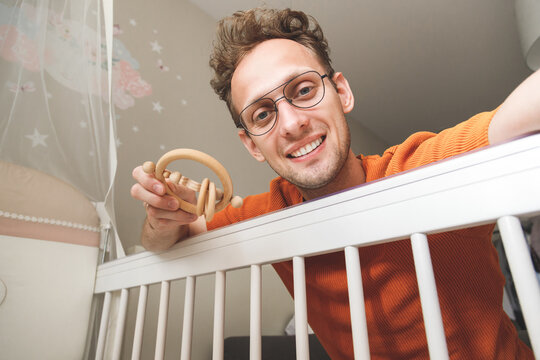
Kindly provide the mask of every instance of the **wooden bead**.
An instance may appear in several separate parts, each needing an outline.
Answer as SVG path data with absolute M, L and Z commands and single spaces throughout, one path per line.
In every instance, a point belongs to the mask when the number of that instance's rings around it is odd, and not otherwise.
M 167 170 L 166 169 L 163 173 L 163 177 L 165 178 L 169 178 L 169 177 L 171 174 L 171 172 Z
M 147 174 L 153 174 L 155 170 L 155 164 L 151 161 L 146 161 L 142 166 L 143 171 Z
M 176 171 L 169 176 L 169 180 L 175 184 L 177 184 L 179 183 L 182 176 L 180 172 Z
M 240 208 L 243 204 L 243 199 L 239 196 L 234 196 L 231 200 L 231 205 L 235 208 Z

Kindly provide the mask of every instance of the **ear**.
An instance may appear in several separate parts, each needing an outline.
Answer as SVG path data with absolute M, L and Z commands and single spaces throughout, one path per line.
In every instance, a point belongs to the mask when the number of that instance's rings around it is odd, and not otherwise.
M 336 89 L 341 101 L 342 106 L 344 113 L 349 113 L 354 107 L 354 96 L 347 80 L 341 72 L 337 72 L 333 75 L 332 79 L 336 85 L 337 89 Z
M 253 140 L 245 131 L 246 130 L 238 130 L 238 135 L 246 148 L 249 152 L 256 160 L 260 162 L 264 162 L 266 160 L 265 158 L 256 145 Z

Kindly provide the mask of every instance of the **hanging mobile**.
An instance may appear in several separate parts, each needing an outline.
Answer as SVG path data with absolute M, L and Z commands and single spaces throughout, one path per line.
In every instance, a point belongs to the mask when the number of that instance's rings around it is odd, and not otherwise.
M 238 208 L 242 206 L 243 200 L 240 196 L 233 196 L 233 192 L 232 181 L 228 172 L 216 159 L 200 151 L 189 149 L 175 149 L 164 154 L 155 165 L 152 161 L 145 162 L 142 167 L 144 172 L 148 174 L 154 174 L 156 178 L 164 184 L 167 193 L 177 199 L 182 210 L 200 216 L 204 214 L 207 221 L 211 221 L 215 213 L 223 209 L 230 203 L 233 207 Z M 216 188 L 215 184 L 206 178 L 200 183 L 183 176 L 178 172 L 171 172 L 166 169 L 167 165 L 176 160 L 187 159 L 196 161 L 210 168 L 219 178 L 223 186 L 223 190 Z M 171 191 L 166 181 L 166 177 L 173 183 L 183 185 L 199 193 L 196 206 L 180 198 Z

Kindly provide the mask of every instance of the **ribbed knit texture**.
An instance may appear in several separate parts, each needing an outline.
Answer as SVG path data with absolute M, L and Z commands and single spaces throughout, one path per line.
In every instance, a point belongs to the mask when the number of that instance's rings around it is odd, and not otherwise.
M 504 278 L 500 270 L 496 251 L 491 242 L 493 224 L 469 229 L 437 234 L 429 236 L 430 249 L 449 352 L 451 359 L 533 359 L 532 352 L 518 338 L 515 328 L 502 309 Z M 426 339 L 410 241 L 406 239 L 395 242 L 359 248 L 371 359 L 429 359 Z M 354 359 L 353 352 L 344 252 L 305 258 L 308 322 L 333 360 Z M 494 112 L 479 114 L 465 122 L 437 134 L 422 132 L 414 134 L 399 145 L 391 147 L 380 156 L 360 156 L 368 182 L 424 165 L 488 145 L 487 130 Z M 270 192 L 247 197 L 241 209 L 229 207 L 217 214 L 208 226 L 209 230 L 260 215 L 302 202 L 301 194 L 293 185 L 279 177 L 270 182 Z M 292 261 L 273 264 L 289 292 L 293 295 Z M 389 219 L 380 226 L 391 226 L 393 220 Z M 358 225 L 358 235 L 362 234 L 362 224 Z

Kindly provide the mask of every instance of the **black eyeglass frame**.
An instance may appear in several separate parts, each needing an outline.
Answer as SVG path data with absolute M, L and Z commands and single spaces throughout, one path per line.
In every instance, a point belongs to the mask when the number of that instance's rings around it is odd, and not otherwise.
M 238 116 L 236 127 L 245 131 L 252 136 L 261 136 L 266 134 L 272 130 L 277 122 L 279 114 L 277 107 L 277 102 L 284 99 L 291 105 L 297 108 L 302 109 L 307 109 L 312 108 L 316 106 L 324 99 L 325 93 L 325 87 L 324 78 L 328 77 L 327 73 L 322 75 L 315 70 L 310 70 L 295 76 L 284 83 L 267 92 L 265 94 L 248 105 L 242 110 Z M 306 107 L 302 107 L 294 104 L 291 99 L 287 98 L 285 94 L 285 87 L 293 81 L 299 77 L 304 75 L 308 73 L 316 73 L 321 79 L 323 86 L 323 92 L 321 98 L 314 104 L 310 106 Z M 255 134 L 251 133 L 243 123 L 242 118 L 242 113 L 252 105 L 264 99 L 269 99 L 273 104 L 276 117 L 271 127 L 263 133 L 259 134 Z M 282 91 L 283 95 L 275 100 L 264 97 L 269 94 L 280 88 L 280 87 L 284 87 Z

